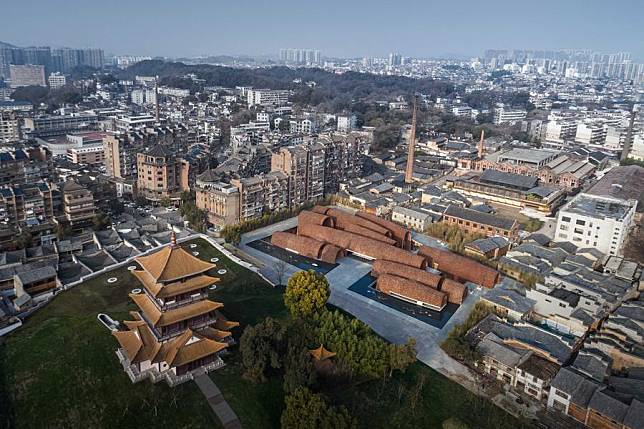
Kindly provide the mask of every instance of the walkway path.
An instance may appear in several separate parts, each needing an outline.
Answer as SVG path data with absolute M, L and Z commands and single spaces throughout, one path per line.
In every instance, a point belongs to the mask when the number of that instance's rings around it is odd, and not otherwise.
M 202 373 L 194 377 L 194 380 L 206 398 L 209 404 L 218 417 L 225 429 L 241 429 L 242 427 L 240 422 L 237 416 L 224 398 L 220 390 L 206 373 Z

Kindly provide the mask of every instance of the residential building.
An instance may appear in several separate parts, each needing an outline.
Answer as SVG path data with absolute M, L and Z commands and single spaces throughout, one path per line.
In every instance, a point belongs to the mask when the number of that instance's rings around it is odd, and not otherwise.
M 24 119 L 25 130 L 28 135 L 32 137 L 45 137 L 60 136 L 84 130 L 91 130 L 95 129 L 98 122 L 98 116 L 90 112 L 83 112 L 66 115 L 43 115 Z
M 27 183 L 4 187 L 0 188 L 0 222 L 13 227 L 19 227 L 26 224 L 36 224 L 40 222 L 53 220 L 59 205 L 60 198 L 56 190 L 52 190 L 50 186 L 44 182 L 37 183 Z
M 247 90 L 247 102 L 249 108 L 254 106 L 277 107 L 287 104 L 291 95 L 291 91 L 287 90 L 252 89 Z
M 60 187 L 62 194 L 63 207 L 65 220 L 75 229 L 81 229 L 90 226 L 95 215 L 95 207 L 93 194 L 86 188 L 71 180 L 66 181 Z
M 273 171 L 266 174 L 262 174 L 248 178 L 237 179 L 233 179 L 229 182 L 238 189 L 239 195 L 239 217 L 241 221 L 257 218 L 261 217 L 264 213 L 269 213 L 290 208 L 292 203 L 289 198 L 290 192 L 290 179 L 288 175 L 280 171 Z
M 273 153 L 271 160 L 271 172 L 279 171 L 287 175 L 290 183 L 288 197 L 291 208 L 308 202 L 324 197 L 325 175 L 325 146 L 319 143 L 313 143 L 306 145 L 290 146 L 281 148 L 278 152 Z
M 598 123 L 579 123 L 577 127 L 575 138 L 575 142 L 588 146 L 599 147 L 603 147 L 606 141 L 607 130 L 603 123 Z
M 27 148 L 14 150 L 9 152 L 0 152 L 0 186 L 37 182 L 41 179 L 47 178 L 51 175 L 53 167 L 52 168 L 51 152 L 46 148 L 42 146 L 35 146 Z
M 582 373 L 572 365 L 560 369 L 552 381 L 547 402 L 547 406 L 568 415 L 591 429 L 636 429 L 641 427 L 641 417 L 644 413 L 644 404 L 631 388 L 626 391 L 616 381 L 615 386 L 611 386 L 611 382 L 606 384 Z M 630 380 L 637 384 L 638 380 L 625 378 L 626 381 Z
M 343 133 L 347 133 L 353 130 L 357 127 L 357 117 L 354 115 L 338 115 L 336 118 L 336 127 L 337 131 Z
M 105 161 L 105 152 L 101 142 L 101 145 L 95 145 L 71 148 L 67 151 L 67 159 L 74 164 L 96 165 L 98 164 L 103 165 Z
M 424 231 L 433 220 L 431 214 L 421 210 L 398 206 L 393 208 L 391 215 L 391 220 L 397 223 L 403 224 L 405 226 L 418 231 Z
M 137 192 L 149 200 L 158 202 L 166 198 L 178 200 L 182 191 L 189 190 L 188 178 L 189 170 L 189 164 L 175 154 L 163 145 L 157 144 L 146 152 L 137 154 Z
M 8 143 L 20 140 L 21 136 L 20 123 L 21 121 L 18 115 L 14 112 L 9 111 L 9 112 L 0 111 L 0 143 Z
M 554 240 L 558 242 L 570 242 L 577 246 L 585 247 L 589 246 L 597 249 L 604 254 L 617 255 L 621 254 L 622 248 L 634 221 L 634 217 L 637 204 L 637 200 L 624 200 L 603 196 L 587 194 L 579 194 L 559 210 L 557 218 L 557 225 Z
M 54 72 L 56 73 L 51 73 L 48 78 L 48 82 L 50 89 L 54 90 L 57 89 L 64 87 L 66 84 L 66 79 L 65 75 L 64 75 L 59 72 Z
M 11 88 L 16 88 L 26 86 L 46 86 L 45 77 L 45 69 L 43 65 L 28 64 L 20 65 L 13 64 L 9 65 L 10 71 Z
M 495 124 L 499 124 L 508 123 L 513 124 L 522 120 L 526 118 L 527 114 L 526 110 L 518 109 L 511 109 L 503 107 L 499 107 L 494 110 L 494 117 L 493 119 Z
M 197 177 L 195 189 L 196 191 L 196 205 L 198 208 L 207 211 L 208 223 L 220 228 L 229 225 L 238 223 L 240 219 L 240 193 L 238 188 L 230 184 L 222 183 L 217 176 L 212 175 L 212 170 L 209 170 Z

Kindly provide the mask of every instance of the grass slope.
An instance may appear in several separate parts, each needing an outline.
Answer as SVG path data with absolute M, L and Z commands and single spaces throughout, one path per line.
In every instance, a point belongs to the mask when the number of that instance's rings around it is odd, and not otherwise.
M 65 292 L 26 322 L 25 326 L 5 338 L 0 347 L 0 426 L 21 428 L 44 427 L 105 427 L 134 428 L 162 425 L 185 428 L 220 427 L 219 422 L 194 383 L 189 382 L 173 389 L 162 383 L 155 385 L 144 382 L 133 385 L 123 371 L 114 353 L 117 344 L 105 327 L 96 320 L 96 314 L 103 311 L 118 321 L 129 317 L 127 312 L 136 308 L 126 295 L 139 284 L 126 269 L 119 269 Z M 362 427 L 440 427 L 442 421 L 455 415 L 473 428 L 519 428 L 519 423 L 489 402 L 477 397 L 424 365 L 416 363 L 405 374 L 396 374 L 391 380 L 323 387 L 323 391 L 337 403 L 347 406 L 359 419 Z M 219 258 L 214 274 L 221 279 L 217 289 L 210 293 L 211 299 L 224 303 L 223 313 L 230 319 L 241 323 L 234 333 L 238 338 L 245 325 L 256 323 L 268 316 L 283 319 L 288 316 L 282 301 L 282 290 L 269 287 L 259 276 L 231 261 L 205 241 L 200 239 L 181 245 L 208 262 L 213 257 Z M 238 352 L 235 347 L 225 359 L 227 366 L 210 374 L 241 421 L 244 428 L 278 428 L 284 401 L 281 377 L 273 377 L 268 383 L 256 385 L 241 378 L 242 370 Z M 108 285 L 106 279 L 117 276 L 118 283 Z M 221 268 L 228 270 L 225 274 L 215 274 Z

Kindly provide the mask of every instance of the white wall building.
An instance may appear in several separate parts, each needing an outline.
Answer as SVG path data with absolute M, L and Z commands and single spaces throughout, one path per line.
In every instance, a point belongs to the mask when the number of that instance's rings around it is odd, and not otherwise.
M 512 124 L 522 120 L 526 118 L 527 114 L 526 110 L 518 109 L 510 109 L 503 107 L 498 108 L 494 109 L 494 123 L 497 124 L 508 123 Z
M 357 125 L 357 119 L 355 115 L 345 115 L 341 116 L 337 116 L 336 121 L 336 127 L 338 132 L 342 132 L 344 133 L 349 132 L 355 129 Z
M 258 105 L 273 107 L 280 106 L 288 103 L 289 97 L 291 93 L 287 90 L 252 89 L 247 90 L 247 102 L 249 108 Z
M 58 72 L 54 73 L 51 73 L 48 78 L 48 82 L 49 86 L 52 90 L 60 88 L 65 86 L 66 84 L 66 77 L 62 74 Z
M 592 247 L 607 255 L 619 255 L 634 221 L 634 217 L 637 200 L 625 200 L 587 194 L 580 194 L 561 208 L 558 214 L 554 240 L 558 242 L 570 242 L 579 247 Z

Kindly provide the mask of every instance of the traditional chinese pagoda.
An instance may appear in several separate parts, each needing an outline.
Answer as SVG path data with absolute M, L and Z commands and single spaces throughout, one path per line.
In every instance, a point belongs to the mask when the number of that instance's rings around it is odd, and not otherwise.
M 190 378 L 190 373 L 197 369 L 211 370 L 224 365 L 219 355 L 233 342 L 230 330 L 239 324 L 225 319 L 218 310 L 224 305 L 207 299 L 207 290 L 220 279 L 205 274 L 216 265 L 201 260 L 177 245 L 174 233 L 171 244 L 156 252 L 136 259 L 142 269 L 131 271 L 143 286 L 140 292 L 129 295 L 140 310 L 131 312 L 132 320 L 123 322 L 127 329 L 113 332 L 120 345 L 117 354 L 133 383 L 149 377 L 155 382 L 164 379 L 172 386 Z

